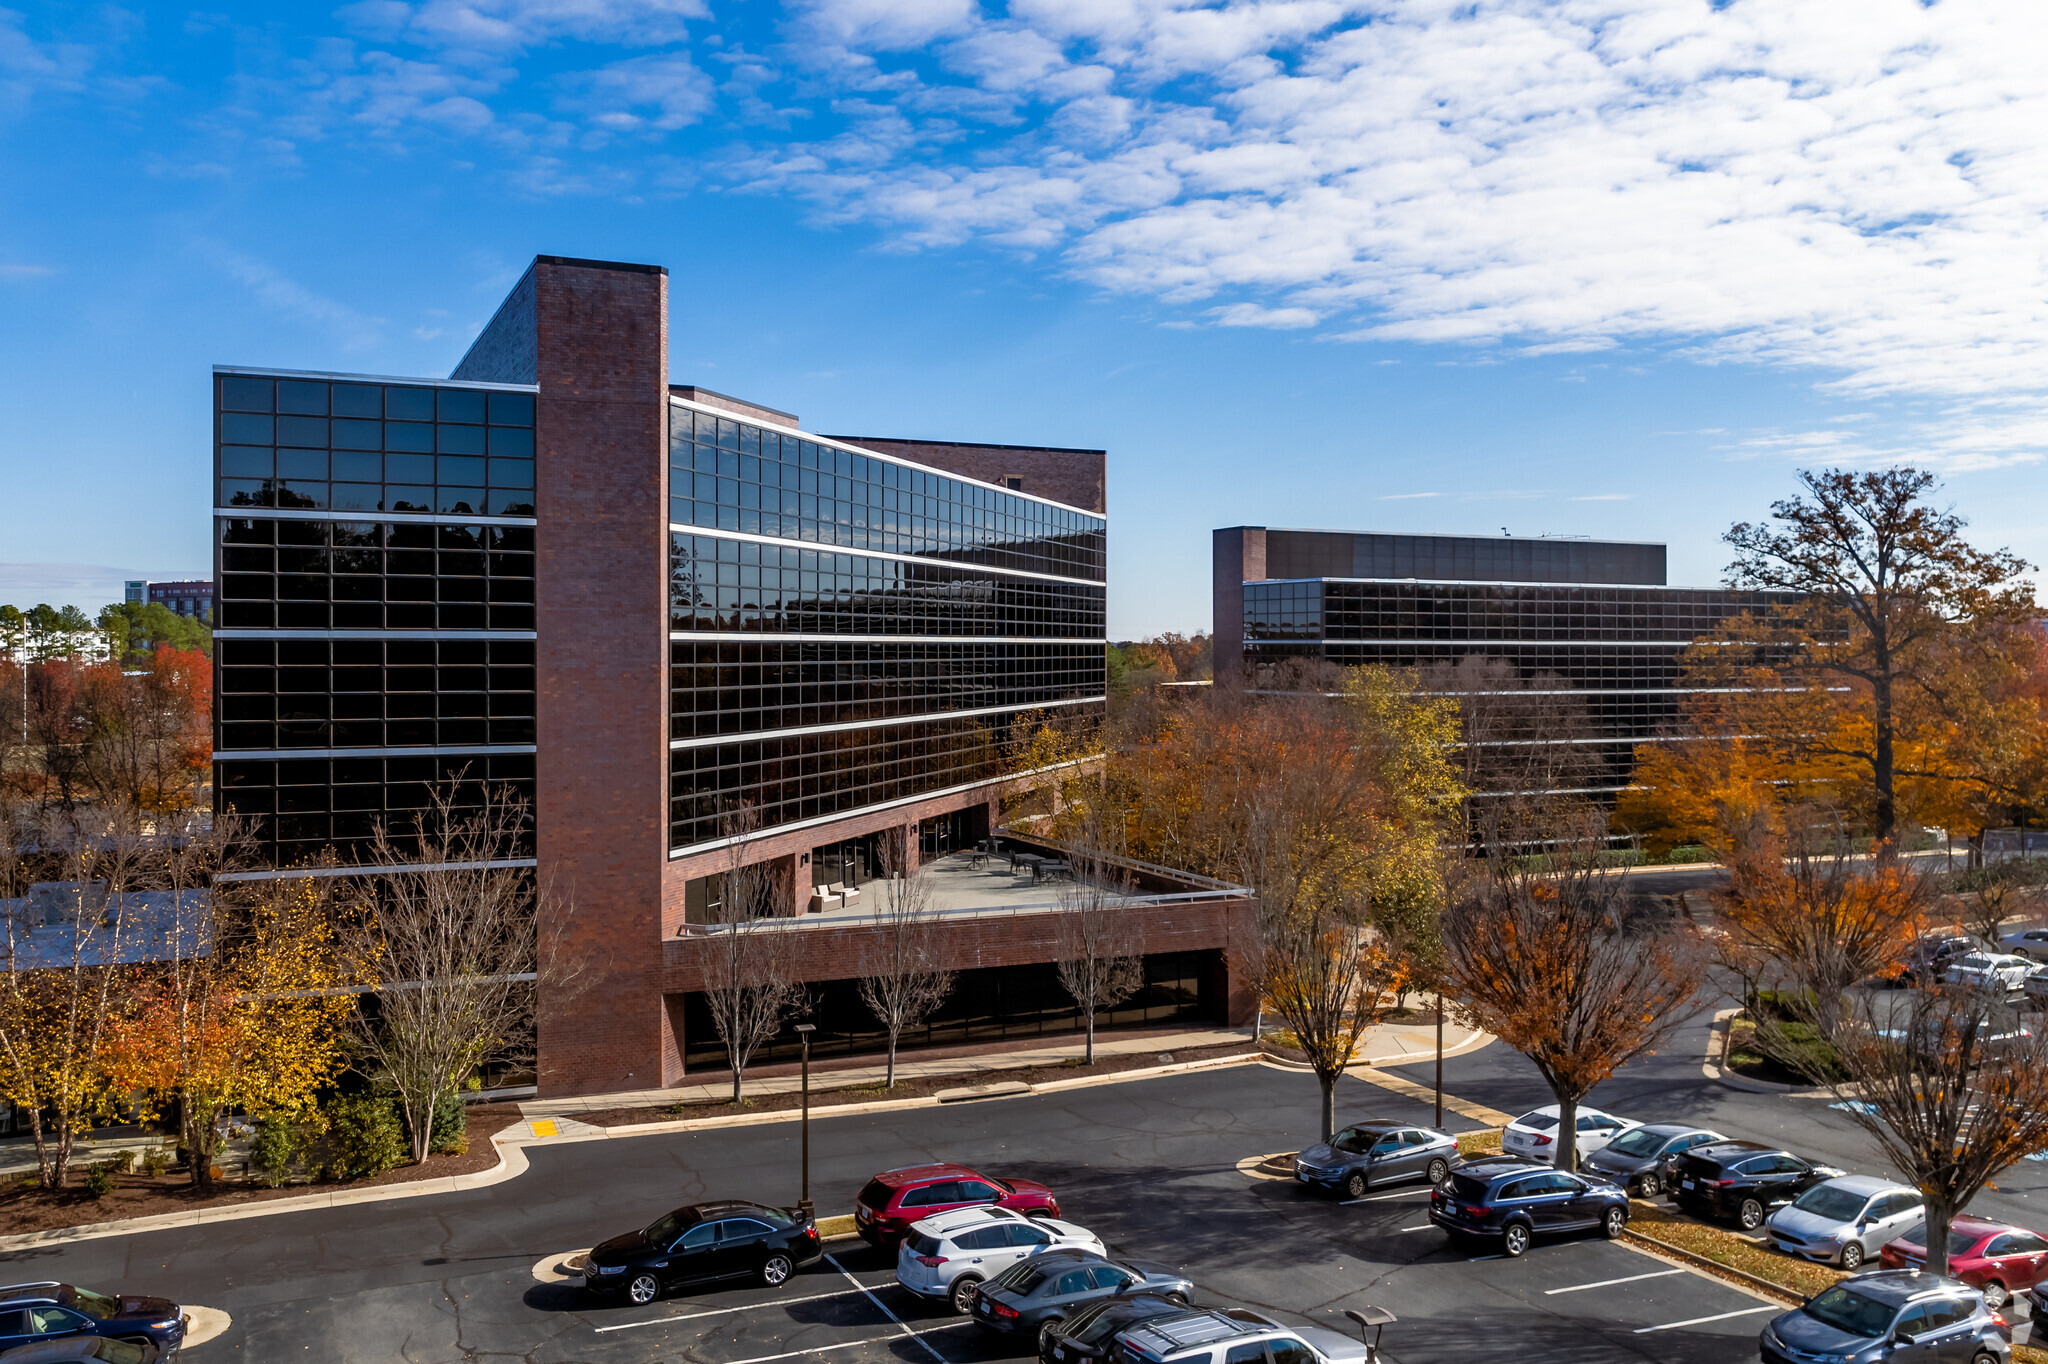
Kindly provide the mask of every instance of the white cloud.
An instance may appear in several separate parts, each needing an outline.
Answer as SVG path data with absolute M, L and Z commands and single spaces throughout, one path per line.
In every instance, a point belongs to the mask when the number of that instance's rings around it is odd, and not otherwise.
M 279 313 L 328 332 L 347 350 L 368 349 L 380 340 L 381 320 L 363 315 L 341 303 L 309 289 L 265 262 L 221 246 L 203 248 L 217 267 L 249 291 L 261 303 Z
M 1391 0 L 1368 7 L 1360 0 L 1017 0 L 995 21 L 948 0 L 861 3 L 807 8 L 791 34 L 861 55 L 899 91 L 893 154 L 851 167 L 821 143 L 764 152 L 776 189 L 810 194 L 836 218 L 871 220 L 907 247 L 985 238 L 1061 252 L 1073 271 L 1109 289 L 1184 302 L 1249 291 L 1292 318 L 1317 313 L 1354 340 L 1502 344 L 1535 356 L 1677 341 L 1692 358 L 1811 367 L 1846 390 L 2010 397 L 2048 388 L 2048 349 L 2036 344 L 2048 298 L 2048 143 L 2048 88 L 2037 72 L 2048 12 L 1979 0 L 1813 0 L 1794 6 L 1685 0 Z M 1011 134 L 994 124 L 962 134 L 959 102 L 921 122 L 918 98 L 943 87 L 1037 103 L 1041 116 Z M 1108 97 L 1120 101 L 1118 136 L 1065 137 L 1064 109 Z M 938 70 L 887 61 L 891 52 L 943 38 L 949 57 Z M 1085 76 L 1087 95 L 1063 95 L 1061 81 Z M 1234 305 L 1211 314 L 1225 325 L 1247 316 Z
M 508 53 L 559 40 L 613 43 L 630 46 L 658 46 L 685 40 L 687 20 L 710 18 L 705 0 L 421 0 L 417 4 L 395 0 L 363 0 L 337 11 L 346 23 L 382 40 L 407 40 L 433 47 L 471 53 Z
M 580 87 L 587 93 L 576 103 L 598 126 L 617 131 L 643 130 L 672 131 L 698 121 L 711 109 L 716 98 L 712 80 L 683 53 L 647 55 L 626 60 L 567 79 L 565 83 Z
M 1219 325 L 1233 327 L 1254 327 L 1276 329 L 1301 329 L 1315 326 L 1320 319 L 1314 311 L 1298 307 L 1267 308 L 1252 303 L 1239 303 L 1209 310 L 1209 315 L 1215 318 Z

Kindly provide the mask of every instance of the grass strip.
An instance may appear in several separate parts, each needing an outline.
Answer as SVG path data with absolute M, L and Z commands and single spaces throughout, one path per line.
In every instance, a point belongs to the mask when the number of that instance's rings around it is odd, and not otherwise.
M 1639 1199 L 1632 1202 L 1630 1210 L 1631 1226 L 1651 1238 L 1782 1289 L 1803 1301 L 1843 1278 L 1841 1271 L 1763 1247 L 1729 1230 L 1680 1216 L 1661 1206 Z

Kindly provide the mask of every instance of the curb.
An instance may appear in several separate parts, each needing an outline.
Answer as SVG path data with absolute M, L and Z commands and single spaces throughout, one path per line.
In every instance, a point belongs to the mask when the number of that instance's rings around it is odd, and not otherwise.
M 1820 1086 L 1805 1086 L 1758 1080 L 1736 1074 L 1715 1059 L 1717 1050 L 1724 1060 L 1731 1037 L 1730 1020 L 1742 1011 L 1739 1007 L 1718 1010 L 1713 1016 L 1709 1034 L 1708 1051 L 1701 1068 L 1704 1076 L 1727 1088 L 1747 1093 L 1807 1095 L 1823 1092 Z
M 492 1138 L 500 1163 L 486 1171 L 366 1188 L 335 1190 L 331 1192 L 59 1228 L 0 1237 L 0 1253 L 221 1222 L 466 1191 L 506 1182 L 527 1172 L 526 1147 L 538 1145 L 557 1146 L 584 1142 L 800 1120 L 801 1110 L 791 1110 L 625 1126 L 551 1138 Z M 1259 1059 L 1256 1052 L 1050 1082 L 1035 1087 L 1035 1094 L 1247 1063 Z M 830 1107 L 823 1116 L 850 1116 L 939 1105 L 937 1098 L 921 1097 Z
M 1437 1059 L 1434 1050 L 1428 1052 L 1363 1058 L 1346 1063 L 1346 1072 L 1364 1069 L 1376 1069 L 1430 1063 Z M 1481 1049 L 1498 1039 L 1478 1029 L 1473 1029 L 1461 1040 L 1444 1048 L 1443 1057 L 1448 1059 Z M 1259 1052 L 1257 1056 L 1266 1064 L 1277 1068 L 1305 1073 L 1313 1073 L 1312 1067 L 1303 1062 L 1297 1062 Z

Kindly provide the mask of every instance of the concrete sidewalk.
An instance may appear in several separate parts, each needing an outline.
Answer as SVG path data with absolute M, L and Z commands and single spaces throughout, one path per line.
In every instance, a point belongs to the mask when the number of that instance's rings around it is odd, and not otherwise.
M 1048 1046 L 921 1059 L 917 1053 L 898 1054 L 898 1080 L 982 1074 L 1059 1065 L 1083 1055 L 1086 1041 L 1078 1035 L 1066 1035 Z M 657 1107 L 729 1098 L 731 1082 L 728 1074 L 715 1079 L 671 1088 L 521 1101 L 519 1107 L 524 1118 L 557 1119 L 558 1125 L 573 1114 L 620 1108 Z M 1204 1029 L 1133 1037 L 1098 1033 L 1097 1056 L 1167 1055 L 1239 1042 L 1251 1051 L 1252 1027 Z M 1398 1023 L 1371 1028 L 1362 1040 L 1358 1065 L 1397 1064 L 1435 1054 L 1435 1025 Z M 810 1084 L 814 1093 L 878 1085 L 887 1077 L 885 1064 L 819 1070 L 814 1063 Z M 800 1076 L 780 1074 L 746 1081 L 745 1092 L 754 1096 L 795 1092 L 802 1085 Z M 1446 1052 L 1469 1049 L 1476 1039 L 1461 1028 L 1448 1028 L 1445 1039 Z

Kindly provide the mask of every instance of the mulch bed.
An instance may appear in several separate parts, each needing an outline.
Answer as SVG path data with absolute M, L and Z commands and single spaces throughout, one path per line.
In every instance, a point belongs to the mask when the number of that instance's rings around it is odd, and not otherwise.
M 291 1183 L 273 1190 L 255 1182 L 223 1181 L 211 1196 L 201 1196 L 191 1188 L 189 1173 L 115 1174 L 113 1190 L 94 1200 L 78 1186 L 93 1157 L 82 1153 L 73 1163 L 70 1186 L 55 1195 L 8 1180 L 0 1190 L 0 1233 L 13 1234 L 287 1198 L 333 1189 L 389 1186 L 478 1172 L 495 1167 L 499 1158 L 490 1138 L 522 1118 L 516 1104 L 478 1104 L 467 1108 L 468 1151 L 461 1155 L 431 1156 L 424 1165 L 402 1167 L 369 1179 L 345 1182 Z
M 1248 1054 L 1249 1043 L 1237 1042 L 1206 1047 L 1102 1057 L 1094 1066 L 1072 1063 L 1024 1068 L 995 1068 L 935 1077 L 900 1078 L 892 1090 L 877 1083 L 820 1092 L 820 1078 L 814 1071 L 810 1102 L 813 1111 L 842 1105 L 930 1096 L 939 1091 L 999 1082 L 1020 1081 L 1031 1084 L 1111 1074 L 1161 1065 Z M 672 1105 L 605 1109 L 572 1114 L 575 1119 L 598 1126 L 612 1127 L 748 1113 L 795 1110 L 802 1105 L 798 1092 L 748 1096 L 737 1109 L 728 1099 L 683 1102 Z

